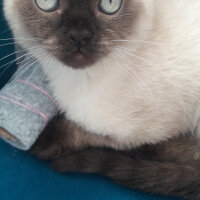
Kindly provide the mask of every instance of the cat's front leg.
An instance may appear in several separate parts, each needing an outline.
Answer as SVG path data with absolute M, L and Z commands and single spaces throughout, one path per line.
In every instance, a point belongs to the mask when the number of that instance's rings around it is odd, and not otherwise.
M 65 135 L 62 128 L 63 126 L 63 117 L 62 115 L 58 115 L 52 119 L 47 125 L 37 140 L 31 148 L 30 150 L 32 154 L 36 155 L 38 158 L 46 160 L 52 160 L 58 157 L 62 151 L 63 146 L 63 142 L 65 139 Z
M 81 128 L 73 122 L 65 118 L 64 115 L 59 114 L 50 121 L 31 149 L 31 152 L 37 156 L 38 158 L 46 160 L 53 160 L 59 157 L 61 153 L 65 152 L 76 151 L 81 150 L 87 147 L 108 147 L 116 149 L 120 149 L 120 144 L 109 137 L 97 135 L 95 134 L 89 133 Z

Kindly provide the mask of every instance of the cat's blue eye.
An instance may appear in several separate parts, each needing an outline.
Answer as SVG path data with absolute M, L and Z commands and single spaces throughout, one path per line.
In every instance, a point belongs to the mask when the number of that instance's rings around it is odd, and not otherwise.
M 119 11 L 122 6 L 122 4 L 123 0 L 99 0 L 99 10 L 105 14 L 110 15 L 112 15 Z
M 59 5 L 59 0 L 35 0 L 35 5 L 36 3 L 37 7 L 43 11 L 48 12 L 52 12 L 58 9 Z

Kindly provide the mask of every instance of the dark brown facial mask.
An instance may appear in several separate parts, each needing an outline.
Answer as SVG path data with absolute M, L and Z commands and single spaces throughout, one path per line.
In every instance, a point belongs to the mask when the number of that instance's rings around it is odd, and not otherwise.
M 76 68 L 83 68 L 87 66 L 90 66 L 107 55 L 111 52 L 114 44 L 113 40 L 121 40 L 127 38 L 128 35 L 134 31 L 134 26 L 143 7 L 133 0 L 123 0 L 122 6 L 118 12 L 112 15 L 107 15 L 101 12 L 98 8 L 99 1 L 93 0 L 60 0 L 59 5 L 59 10 L 51 12 L 45 12 L 41 10 L 35 5 L 34 1 L 28 0 L 18 0 L 20 12 L 22 19 L 27 31 L 34 37 L 41 38 L 46 49 L 50 53 L 66 65 Z M 52 40 L 51 44 L 47 41 L 51 39 Z

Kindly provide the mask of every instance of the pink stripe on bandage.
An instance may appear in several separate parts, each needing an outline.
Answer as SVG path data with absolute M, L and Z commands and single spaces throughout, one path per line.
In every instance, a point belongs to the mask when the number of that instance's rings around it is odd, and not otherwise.
M 18 100 L 23 102 L 24 104 L 33 109 L 37 112 L 41 114 L 43 114 L 40 110 L 35 107 L 21 98 L 12 94 L 6 93 L 4 93 L 4 95 L 12 97 Z
M 58 107 L 56 102 L 53 98 L 52 96 L 42 89 L 36 85 L 31 82 L 26 81 L 18 79 L 18 80 L 15 81 L 18 82 L 19 82 L 30 86 L 35 89 L 39 91 L 43 94 L 47 96 L 55 105 L 57 107 Z
M 27 109 L 28 110 L 38 114 L 39 115 L 43 118 L 48 122 L 48 117 L 41 112 L 39 112 L 28 106 L 24 105 L 20 103 L 5 96 L 0 95 L 0 99 L 1 98 L 5 100 L 15 104 L 19 106 Z

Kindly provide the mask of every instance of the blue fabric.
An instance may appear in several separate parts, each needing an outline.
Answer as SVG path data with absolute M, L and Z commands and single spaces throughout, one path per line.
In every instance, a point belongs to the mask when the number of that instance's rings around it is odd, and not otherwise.
M 52 171 L 47 162 L 40 161 L 31 156 L 28 152 L 17 150 L 0 140 L 0 200 L 148 200 L 176 200 L 173 198 L 167 198 L 149 195 L 126 188 L 122 187 L 103 177 L 94 175 L 72 174 L 60 174 Z M 15 70 L 15 65 L 13 65 L 6 70 L 0 68 L 0 85 L 2 86 L 9 78 Z M 12 37 L 9 32 L 1 33 L 8 28 L 2 18 L 2 12 L 0 12 L 0 38 L 7 38 Z M 14 49 L 12 45 L 0 47 L 0 59 L 8 54 L 13 52 Z M 16 57 L 12 56 L 0 62 L 0 66 L 10 61 Z M 0 6 L 2 3 L 0 0 Z
M 134 191 L 130 189 L 120 186 L 107 179 L 100 176 L 93 175 L 73 174 L 60 174 L 53 171 L 51 169 L 47 163 L 36 159 L 29 155 L 28 152 L 23 152 L 10 147 L 7 143 L 0 142 L 0 171 L 1 175 L 0 182 L 0 199 L 3 200 L 173 200 L 173 198 L 167 198 L 147 195 L 143 193 Z

